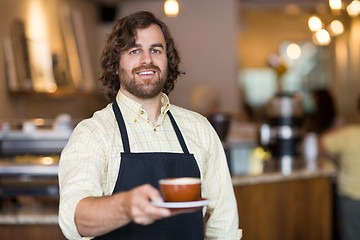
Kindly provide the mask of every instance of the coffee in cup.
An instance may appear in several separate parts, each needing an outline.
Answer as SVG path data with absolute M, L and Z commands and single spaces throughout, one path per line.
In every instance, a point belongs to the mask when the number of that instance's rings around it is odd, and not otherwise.
M 160 190 L 163 195 L 165 201 L 170 202 L 181 202 L 196 201 L 200 199 L 201 187 L 201 178 L 183 177 L 180 178 L 167 178 L 159 180 L 159 184 Z

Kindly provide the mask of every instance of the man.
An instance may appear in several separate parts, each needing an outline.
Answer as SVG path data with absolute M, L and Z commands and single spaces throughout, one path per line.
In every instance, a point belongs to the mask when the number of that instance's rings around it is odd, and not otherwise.
M 360 97 L 357 103 L 357 118 L 358 122 L 353 124 L 349 124 L 329 131 L 320 138 L 320 149 L 331 157 L 337 157 L 338 161 L 339 169 L 337 177 L 337 191 L 338 195 L 340 227 L 340 235 L 342 240 L 352 240 L 359 239 L 360 233 L 360 147 Z
M 97 239 L 240 239 L 242 234 L 238 229 L 238 218 L 236 202 L 224 152 L 218 136 L 205 117 L 171 104 L 166 94 L 174 88 L 174 83 L 180 74 L 179 67 L 180 59 L 166 25 L 148 12 L 138 12 L 119 20 L 109 36 L 101 58 L 103 72 L 100 78 L 106 89 L 106 95 L 113 103 L 77 125 L 67 145 L 62 153 L 59 168 L 60 199 L 59 220 L 63 233 L 70 239 L 78 239 L 97 236 Z M 187 213 L 154 206 L 151 201 L 163 201 L 158 190 L 158 180 L 167 177 L 184 177 L 200 177 L 202 181 L 202 198 L 210 199 L 212 203 L 200 210 Z M 207 220 L 204 233 L 204 215 Z

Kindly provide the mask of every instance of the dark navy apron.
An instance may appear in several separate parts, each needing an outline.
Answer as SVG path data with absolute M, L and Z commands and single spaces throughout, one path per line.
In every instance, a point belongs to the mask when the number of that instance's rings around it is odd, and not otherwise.
M 131 153 L 127 132 L 124 120 L 118 105 L 115 100 L 112 106 L 118 123 L 123 144 L 124 150 L 121 154 L 121 162 L 117 181 L 113 193 L 127 191 L 144 184 L 148 183 L 159 189 L 158 180 L 162 178 L 177 177 L 200 177 L 200 172 L 196 161 L 194 157 L 188 150 L 182 135 L 173 117 L 169 111 L 167 112 L 180 144 L 184 153 L 167 153 L 162 152 L 140 153 Z M 133 222 L 104 235 L 94 239 L 105 239 L 109 240 L 114 239 L 137 240 L 204 240 L 204 229 L 202 212 L 201 209 L 191 213 L 186 213 L 158 220 L 151 224 L 146 226 L 140 225 Z

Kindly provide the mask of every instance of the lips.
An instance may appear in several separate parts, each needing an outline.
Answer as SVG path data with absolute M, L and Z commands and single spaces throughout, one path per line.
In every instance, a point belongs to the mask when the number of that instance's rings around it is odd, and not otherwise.
M 156 74 L 161 72 L 159 67 L 156 66 L 152 64 L 145 66 L 141 66 L 133 69 L 132 72 L 133 75 L 138 74 L 136 75 L 143 76 L 152 76 Z
M 135 73 L 141 76 L 148 76 L 156 74 L 156 71 L 152 70 L 146 70 L 141 72 Z

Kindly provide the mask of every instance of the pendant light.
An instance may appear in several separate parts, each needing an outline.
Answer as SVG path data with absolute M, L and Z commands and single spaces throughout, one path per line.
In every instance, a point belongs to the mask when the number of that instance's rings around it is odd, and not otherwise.
M 318 45 L 324 46 L 329 44 L 331 40 L 330 35 L 327 30 L 323 29 L 318 30 L 313 36 L 313 41 Z
M 312 15 L 308 20 L 308 25 L 309 29 L 313 32 L 315 32 L 319 30 L 323 27 L 323 24 L 320 18 L 314 15 Z
M 341 10 L 342 8 L 342 1 L 340 0 L 329 0 L 329 5 L 332 10 L 337 11 Z
M 354 0 L 349 4 L 351 5 L 348 5 L 346 9 L 349 15 L 352 17 L 358 16 L 360 13 L 360 1 L 358 0 Z
M 164 4 L 164 10 L 165 14 L 169 17 L 176 17 L 178 15 L 179 11 L 179 5 L 177 1 L 175 0 L 166 0 Z
M 341 21 L 337 20 L 333 20 L 329 25 L 328 27 L 330 31 L 332 36 L 337 36 L 343 33 L 344 31 L 344 27 Z

